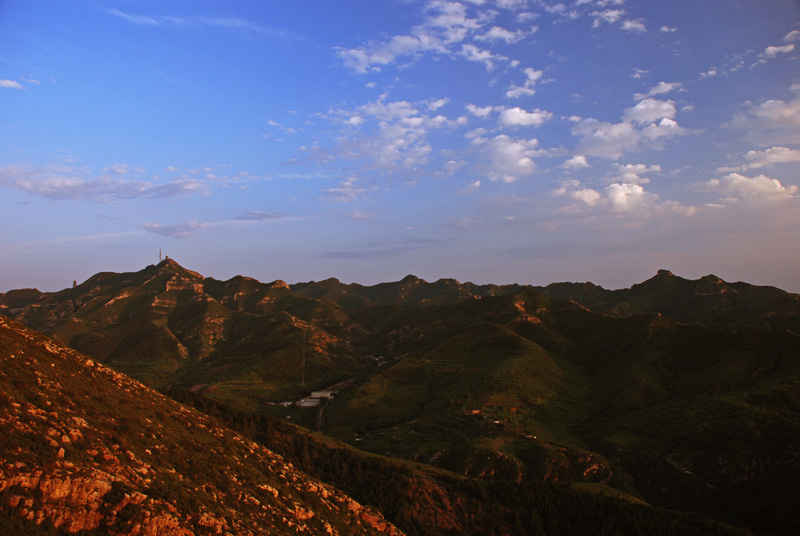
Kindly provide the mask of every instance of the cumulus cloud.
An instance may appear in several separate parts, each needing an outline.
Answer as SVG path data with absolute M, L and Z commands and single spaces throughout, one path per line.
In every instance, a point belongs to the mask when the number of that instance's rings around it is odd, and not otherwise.
M 642 177 L 642 175 L 650 173 L 657 173 L 661 171 L 661 165 L 656 165 L 648 166 L 644 164 L 631 164 L 621 165 L 617 164 L 617 173 L 614 179 L 614 181 L 632 184 L 646 184 L 650 182 L 650 179 L 646 177 Z
M 728 126 L 750 131 L 750 135 L 765 143 L 775 142 L 784 143 L 800 143 L 800 98 L 787 102 L 779 100 L 769 100 L 760 104 L 753 105 L 735 114 Z
M 625 20 L 622 24 L 621 28 L 626 31 L 636 33 L 643 33 L 647 31 L 644 22 L 640 20 Z
M 800 41 L 800 30 L 794 30 L 790 32 L 782 39 L 786 42 L 793 42 Z
M 460 51 L 460 55 L 470 61 L 479 62 L 484 64 L 487 70 L 493 70 L 495 61 L 508 61 L 507 57 L 500 55 L 493 54 L 491 51 L 478 48 L 475 44 L 463 44 Z
M 570 158 L 564 162 L 561 166 L 562 168 L 570 170 L 575 170 L 587 168 L 591 167 L 587 160 L 586 156 L 582 155 L 577 155 Z
M 536 127 L 540 126 L 545 122 L 553 117 L 552 113 L 537 108 L 530 112 L 518 107 L 502 109 L 499 119 L 501 124 L 508 127 L 529 126 Z
M 494 26 L 486 32 L 486 33 L 476 37 L 477 40 L 484 41 L 504 41 L 509 44 L 518 41 L 523 38 L 525 34 L 518 30 L 513 32 L 504 28 L 498 26 Z
M 467 104 L 466 107 L 469 113 L 477 117 L 485 118 L 489 116 L 489 114 L 495 109 L 491 106 L 480 107 L 473 104 Z
M 750 66 L 750 70 L 758 66 L 776 58 L 781 55 L 790 53 L 795 50 L 795 43 L 789 43 L 784 45 L 774 45 L 766 47 L 763 52 L 758 55 L 759 59 Z M 792 31 L 784 37 L 785 42 L 796 40 Z
M 171 238 L 183 238 L 194 235 L 197 230 L 208 228 L 208 224 L 193 220 L 187 222 L 170 225 L 164 225 L 152 223 L 146 223 L 144 227 L 146 231 L 152 233 Z
M 537 167 L 533 158 L 541 153 L 537 139 L 533 138 L 528 140 L 509 137 L 508 135 L 502 134 L 488 140 L 482 140 L 484 157 L 486 160 L 487 174 L 491 181 L 509 183 L 514 182 L 520 178 L 528 176 L 535 172 Z
M 689 131 L 680 126 L 676 121 L 666 117 L 655 123 L 648 124 L 642 131 L 642 135 L 645 140 L 649 140 L 654 148 L 661 148 L 659 141 L 673 138 L 682 135 L 687 134 Z
M 581 138 L 578 145 L 578 151 L 585 155 L 616 159 L 621 158 L 626 151 L 636 149 L 641 141 L 641 134 L 631 122 L 614 123 L 597 121 L 597 119 L 589 118 L 578 123 L 572 129 L 572 135 Z
M 785 54 L 791 52 L 795 49 L 795 44 L 786 44 L 788 45 L 773 46 L 769 46 L 765 48 L 763 55 L 767 58 L 771 59 L 776 57 L 780 54 Z
M 625 110 L 621 123 L 602 122 L 592 118 L 582 120 L 572 127 L 572 135 L 581 138 L 578 145 L 578 151 L 582 154 L 613 159 L 620 159 L 625 152 L 638 150 L 643 144 L 656 149 L 661 148 L 663 141 L 689 133 L 672 118 L 677 113 L 673 102 L 648 98 L 641 101 L 634 106 Z
M 656 203 L 658 196 L 645 191 L 641 185 L 625 183 L 613 183 L 601 190 L 577 186 L 567 191 L 572 200 L 578 201 L 590 207 L 603 207 L 617 213 L 645 212 Z
M 673 119 L 676 113 L 676 109 L 672 101 L 662 101 L 650 98 L 646 98 L 634 106 L 624 111 L 623 118 L 624 120 L 633 122 L 640 125 L 653 122 L 665 118 Z
M 537 82 L 543 75 L 543 71 L 530 68 L 525 68 L 524 71 L 526 79 L 522 86 L 512 84 L 506 93 L 506 96 L 510 98 L 517 98 L 523 96 L 531 96 L 535 94 L 535 90 L 534 87 Z
M 780 163 L 789 163 L 800 162 L 800 150 L 795 150 L 784 147 L 774 147 L 761 151 L 750 150 L 746 153 L 745 157 L 749 162 L 742 168 L 748 169 L 765 167 Z
M 601 202 L 602 198 L 602 194 L 596 190 L 589 188 L 580 188 L 582 189 L 575 190 L 571 192 L 571 197 L 575 200 L 580 201 L 589 206 L 594 206 Z
M 608 10 L 590 12 L 590 15 L 594 20 L 591 28 L 596 28 L 600 27 L 602 23 L 614 23 L 620 20 L 621 17 L 626 13 L 624 9 L 606 9 Z
M 79 172 L 69 167 L 49 167 L 39 168 L 23 166 L 0 167 L 0 184 L 19 189 L 34 195 L 56 200 L 80 200 L 101 203 L 115 202 L 126 199 L 171 197 L 201 193 L 206 188 L 200 180 L 184 177 L 165 183 L 155 183 L 144 181 L 115 178 L 109 173 L 93 178 L 83 178 L 84 171 Z
M 755 177 L 748 177 L 738 173 L 731 173 L 721 178 L 710 180 L 703 185 L 705 189 L 718 192 L 724 195 L 742 198 L 780 199 L 794 196 L 798 191 L 798 186 L 784 186 L 779 180 L 768 177 L 763 174 Z
M 716 76 L 718 73 L 717 69 L 715 67 L 711 67 L 709 70 L 700 73 L 700 79 L 702 79 Z
M 561 196 L 567 196 L 578 203 L 575 208 L 586 207 L 595 210 L 603 210 L 617 216 L 628 216 L 649 217 L 655 214 L 678 213 L 685 215 L 693 215 L 697 210 L 690 206 L 685 206 L 673 201 L 660 201 L 658 195 L 648 191 L 640 184 L 625 182 L 614 182 L 601 189 L 586 187 L 577 181 L 567 181 L 558 189 L 554 193 Z
M 18 82 L 11 80 L 4 79 L 0 79 L 0 88 L 19 89 L 23 89 L 23 86 Z

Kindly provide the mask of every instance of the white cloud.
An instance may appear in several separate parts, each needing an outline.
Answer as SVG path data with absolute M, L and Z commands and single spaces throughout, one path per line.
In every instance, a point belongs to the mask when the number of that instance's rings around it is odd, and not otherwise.
M 621 26 L 623 30 L 636 33 L 643 33 L 647 31 L 644 23 L 640 20 L 625 20 Z
M 430 101 L 426 103 L 429 110 L 434 111 L 444 106 L 450 102 L 450 98 L 442 98 Z
M 659 150 L 663 140 L 690 133 L 687 129 L 682 128 L 672 119 L 676 112 L 673 101 L 661 101 L 654 99 L 645 99 L 633 107 L 626 109 L 623 115 L 623 121 L 619 123 L 602 122 L 592 118 L 582 120 L 571 128 L 572 135 L 580 138 L 577 151 L 582 154 L 613 159 L 620 159 L 625 152 L 637 150 L 643 144 Z
M 587 160 L 586 156 L 582 155 L 575 155 L 564 162 L 561 166 L 562 168 L 572 170 L 587 168 L 591 167 Z
M 525 34 L 521 31 L 511 31 L 498 26 L 494 26 L 484 34 L 476 37 L 477 40 L 484 41 L 504 41 L 509 44 L 518 41 L 523 38 Z
M 743 170 L 771 166 L 777 163 L 789 163 L 800 162 L 800 150 L 794 150 L 784 147 L 774 147 L 761 151 L 752 150 L 747 152 L 745 156 L 749 163 L 743 166 Z
M 598 204 L 602 199 L 602 194 L 596 190 L 589 188 L 584 188 L 571 192 L 571 197 L 574 199 L 582 202 L 589 206 L 594 206 Z
M 648 166 L 644 164 L 628 164 L 624 165 L 617 165 L 617 174 L 613 179 L 618 182 L 633 184 L 646 184 L 650 182 L 650 178 L 640 176 L 647 173 L 656 173 L 661 171 L 660 165 L 656 165 Z
M 56 167 L 52 166 L 39 168 L 23 166 L 0 167 L 0 185 L 13 187 L 32 194 L 55 200 L 79 200 L 100 203 L 116 202 L 124 199 L 161 198 L 201 193 L 205 187 L 201 181 L 185 177 L 181 177 L 173 181 L 160 183 L 113 178 L 112 174 L 108 173 L 95 178 L 85 178 L 80 176 L 88 172 L 67 167 Z
M 622 9 L 608 9 L 603 11 L 595 11 L 590 13 L 590 16 L 594 18 L 592 28 L 599 28 L 603 22 L 610 23 L 616 23 L 626 12 Z
M 605 210 L 616 216 L 637 216 L 646 218 L 655 214 L 676 213 L 687 215 L 695 214 L 696 208 L 689 206 L 685 206 L 673 201 L 659 202 L 659 196 L 651 192 L 646 191 L 643 185 L 625 182 L 615 182 L 600 190 L 584 186 L 577 181 L 569 181 L 553 193 L 557 195 L 566 195 L 573 200 L 580 203 L 576 208 L 584 205 L 594 210 Z
M 21 89 L 23 89 L 23 86 L 18 82 L 11 80 L 4 79 L 0 79 L 0 88 Z
M 648 98 L 656 95 L 669 93 L 675 90 L 679 90 L 682 86 L 682 83 L 678 82 L 666 83 L 668 82 L 661 81 L 657 85 L 653 87 L 645 94 L 635 94 L 635 99 L 640 100 Z
M 552 113 L 537 108 L 531 112 L 518 107 L 502 109 L 499 119 L 501 124 L 505 126 L 531 126 L 536 127 L 540 126 L 545 122 L 553 117 Z
M 728 126 L 750 131 L 750 136 L 755 137 L 759 142 L 774 143 L 800 143 L 800 98 L 787 102 L 776 100 L 769 100 L 757 105 L 753 105 L 743 111 L 736 113 Z M 755 131 L 759 135 L 754 135 Z
M 641 140 L 641 134 L 632 123 L 624 122 L 614 124 L 607 122 L 601 122 L 592 118 L 581 121 L 572 128 L 572 135 L 581 137 L 578 146 L 578 151 L 586 155 L 614 159 L 621 158 L 625 152 L 636 148 Z
M 470 114 L 474 115 L 474 116 L 483 118 L 488 117 L 488 115 L 495 109 L 491 106 L 481 107 L 471 104 L 467 104 L 466 108 Z
M 645 205 L 653 203 L 658 198 L 653 194 L 646 192 L 642 186 L 637 184 L 621 183 L 613 183 L 606 188 L 605 192 L 607 200 L 614 212 L 630 212 L 641 208 Z
M 169 166 L 165 167 L 164 170 L 170 172 L 178 172 L 178 168 L 174 167 L 176 166 Z
M 358 179 L 351 177 L 342 181 L 336 186 L 322 190 L 323 192 L 330 200 L 338 202 L 349 202 L 367 193 L 367 189 L 358 185 Z
M 800 41 L 800 30 L 794 30 L 790 32 L 782 39 L 786 42 L 791 42 Z
M 677 28 L 675 27 L 670 27 L 665 25 L 660 28 L 660 32 L 665 33 L 672 33 L 677 31 Z
M 343 126 L 338 142 L 337 156 L 345 159 L 357 161 L 366 169 L 397 170 L 401 168 L 409 170 L 427 163 L 432 148 L 427 140 L 430 130 L 463 126 L 467 121 L 466 116 L 452 120 L 442 115 L 425 114 L 421 112 L 418 105 L 427 108 L 443 106 L 443 99 L 414 104 L 407 101 L 387 101 L 385 94 L 376 101 L 359 106 L 354 110 L 340 109 L 328 111 L 329 118 L 336 120 Z
M 506 93 L 506 96 L 510 98 L 517 98 L 521 96 L 531 96 L 535 94 L 535 90 L 534 87 L 537 82 L 543 75 L 543 71 L 528 67 L 524 69 L 526 79 L 522 86 L 512 85 Z
M 468 17 L 467 7 L 460 3 L 442 0 L 433 0 L 426 5 L 422 23 L 412 28 L 408 35 L 396 35 L 383 42 L 372 42 L 362 47 L 347 49 L 338 48 L 337 52 L 344 65 L 358 73 L 363 73 L 380 70 L 382 66 L 393 64 L 401 57 L 414 57 L 420 54 L 431 52 L 456 55 L 449 47 L 462 42 L 482 27 L 482 22 Z M 459 53 L 469 59 L 487 62 L 493 58 L 476 59 L 482 55 L 480 50 L 473 45 L 474 49 L 460 49 Z
M 504 56 L 493 54 L 490 50 L 481 49 L 475 45 L 470 43 L 471 44 L 463 44 L 461 48 L 460 55 L 470 61 L 480 62 L 484 64 L 487 70 L 492 70 L 494 67 L 494 61 L 508 61 L 508 58 Z
M 623 115 L 624 120 L 640 124 L 650 123 L 663 118 L 667 118 L 671 119 L 675 117 L 676 109 L 672 101 L 662 101 L 650 98 L 646 98 L 630 108 L 626 109 Z
M 657 123 L 652 123 L 646 126 L 642 132 L 643 137 L 651 141 L 655 142 L 660 139 L 669 139 L 681 135 L 687 134 L 689 131 L 679 126 L 677 122 L 669 118 L 665 117 Z M 654 147 L 659 147 L 661 146 L 655 143 Z
M 503 134 L 486 141 L 484 145 L 485 156 L 488 162 L 488 169 L 487 174 L 490 180 L 510 183 L 535 172 L 537 168 L 533 158 L 539 154 L 538 140 L 534 138 L 529 140 L 512 138 Z
M 716 76 L 718 73 L 717 69 L 715 67 L 711 67 L 710 69 L 704 72 L 701 72 L 699 76 L 702 79 Z
M 527 4 L 527 0 L 496 0 L 499 7 L 507 9 L 514 10 L 522 8 Z
M 798 192 L 798 186 L 783 186 L 779 180 L 770 178 L 762 174 L 756 177 L 749 177 L 736 173 L 731 173 L 726 176 L 719 179 L 711 179 L 703 185 L 705 189 L 718 192 L 725 195 L 736 196 L 743 198 L 753 197 L 758 198 L 770 198 L 777 199 L 791 197 Z
M 767 58 L 774 58 L 781 54 L 792 52 L 795 48 L 795 44 L 786 44 L 788 45 L 776 46 L 769 46 L 765 48 L 763 55 Z

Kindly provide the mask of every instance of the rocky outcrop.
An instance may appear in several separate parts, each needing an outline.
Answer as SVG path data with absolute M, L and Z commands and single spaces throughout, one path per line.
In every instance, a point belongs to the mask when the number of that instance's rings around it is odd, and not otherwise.
M 224 428 L 206 416 L 179 405 L 136 382 L 46 338 L 0 317 L 0 516 L 11 516 L 36 525 L 47 524 L 69 533 L 95 530 L 113 535 L 157 536 L 295 534 L 381 534 L 402 535 L 376 511 L 366 508 L 334 488 L 314 480 L 284 461 L 282 457 Z

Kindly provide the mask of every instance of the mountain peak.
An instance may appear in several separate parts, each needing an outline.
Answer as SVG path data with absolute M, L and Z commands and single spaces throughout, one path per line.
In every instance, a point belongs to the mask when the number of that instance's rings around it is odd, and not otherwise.
M 167 268 L 183 268 L 178 262 L 168 256 L 158 263 L 157 267 L 162 269 Z
M 195 272 L 184 267 L 172 258 L 167 257 L 156 266 L 159 272 L 178 273 L 182 275 L 187 275 L 201 280 L 205 277 L 199 273 Z

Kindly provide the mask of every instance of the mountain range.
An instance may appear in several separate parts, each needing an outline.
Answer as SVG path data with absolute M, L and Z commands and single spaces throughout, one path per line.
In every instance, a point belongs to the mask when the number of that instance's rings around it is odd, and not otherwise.
M 776 288 L 726 282 L 711 275 L 692 282 L 661 269 L 654 277 L 629 289 L 607 290 L 590 283 L 555 283 L 542 288 L 523 285 L 478 285 L 445 279 L 430 283 L 410 275 L 398 282 L 366 286 L 330 280 L 289 285 L 281 281 L 265 283 L 241 276 L 218 282 L 167 260 L 134 273 L 100 273 L 74 287 L 50 294 L 29 288 L 0 294 L 0 312 L 100 363 L 216 417 L 218 422 L 278 453 L 303 470 L 373 507 L 407 534 L 523 534 L 632 533 L 637 522 L 651 534 L 736 533 L 794 534 L 800 527 L 797 498 L 800 465 L 800 296 Z M 596 511 L 595 528 L 581 532 L 568 512 L 587 508 Z

